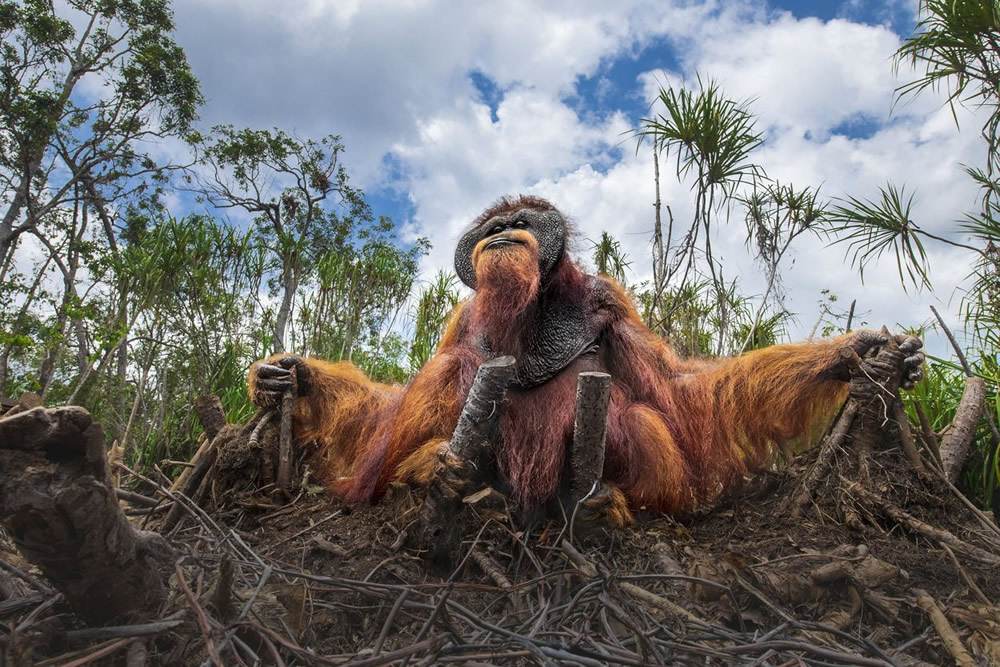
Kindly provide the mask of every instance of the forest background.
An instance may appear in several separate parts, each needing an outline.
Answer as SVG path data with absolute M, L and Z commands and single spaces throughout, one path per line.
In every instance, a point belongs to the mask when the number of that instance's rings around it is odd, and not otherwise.
M 616 91 L 621 61 L 594 59 L 588 74 L 552 83 L 553 99 L 509 73 L 486 76 L 483 65 L 463 69 L 461 79 L 475 96 L 474 119 L 493 133 L 483 141 L 447 113 L 418 124 L 418 140 L 348 163 L 350 136 L 279 127 L 208 123 L 201 118 L 213 97 L 179 43 L 173 6 L 164 0 L 1 0 L 0 5 L 0 398 L 36 391 L 47 405 L 78 404 L 88 407 L 139 470 L 189 458 L 199 430 L 189 406 L 199 394 L 219 394 L 231 422 L 251 416 L 244 377 L 251 362 L 279 350 L 352 361 L 378 380 L 403 383 L 432 353 L 449 312 L 465 294 L 448 267 L 456 229 L 490 202 L 470 196 L 462 178 L 478 178 L 491 187 L 546 195 L 578 220 L 582 234 L 573 252 L 581 263 L 627 284 L 647 324 L 688 356 L 732 355 L 790 339 L 831 335 L 891 317 L 936 342 L 926 378 L 911 395 L 938 429 L 951 422 L 966 374 L 935 330 L 940 325 L 925 306 L 935 302 L 960 335 L 971 372 L 987 380 L 989 412 L 1000 418 L 998 351 L 998 130 L 1000 115 L 1000 8 L 991 0 L 907 3 L 871 35 L 846 17 L 800 20 L 784 11 L 748 3 L 733 11 L 700 4 L 658 9 L 656 27 L 680 33 L 694 25 L 716 32 L 740 10 L 752 16 L 742 48 L 766 55 L 772 47 L 754 39 L 753 26 L 792 26 L 803 40 L 820 27 L 858 38 L 881 56 L 880 71 L 847 71 L 844 78 L 882 89 L 897 117 L 878 124 L 862 112 L 828 118 L 824 137 L 773 124 L 789 101 L 744 89 L 720 61 L 674 58 L 675 70 L 643 69 L 655 52 L 655 34 L 621 37 L 634 49 L 639 93 Z M 931 119 L 917 129 L 919 141 L 956 150 L 924 153 L 929 191 L 921 204 L 900 163 L 916 159 L 905 151 L 885 156 L 886 181 L 834 193 L 807 161 L 892 143 L 913 130 L 913 116 Z M 983 421 L 961 483 L 983 507 L 1000 504 L 1000 447 Z M 520 68 L 537 69 L 566 51 L 555 30 L 537 36 L 522 27 L 540 60 L 521 59 Z M 593 121 L 572 100 L 591 95 L 606 100 L 618 93 L 638 112 L 609 111 Z M 800 80 L 788 98 L 824 108 L 831 101 L 814 90 L 838 83 Z M 460 146 L 481 171 L 439 167 L 441 146 Z M 523 144 L 511 138 L 528 125 L 558 130 Z M 803 298 L 796 258 L 806 259 L 808 285 L 824 285 Z M 378 171 L 407 177 L 411 190 L 372 179 Z M 600 17 L 598 35 L 617 35 L 612 18 Z M 387 114 L 409 108 L 388 90 Z M 360 144 L 379 132 L 382 118 L 371 118 Z M 628 26 L 644 23 L 640 7 L 627 10 Z M 793 141 L 817 142 L 827 153 L 812 154 Z M 376 186 L 374 196 L 358 186 L 354 173 Z M 745 247 L 746 262 L 732 261 L 734 245 Z M 841 276 L 865 274 L 864 289 Z M 909 19 L 902 38 L 892 33 Z

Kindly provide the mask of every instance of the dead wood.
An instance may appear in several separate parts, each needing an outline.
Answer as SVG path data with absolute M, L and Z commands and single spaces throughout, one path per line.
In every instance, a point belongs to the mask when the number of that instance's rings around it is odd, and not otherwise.
M 171 484 L 169 488 L 170 492 L 178 491 L 183 487 L 191 473 L 197 462 L 211 446 L 211 442 L 204 432 L 199 437 L 198 442 L 199 446 L 189 462 Z
M 595 485 L 603 479 L 606 427 L 611 388 L 611 375 L 600 372 L 582 372 L 578 377 L 573 442 L 571 456 L 571 498 L 574 505 L 593 492 Z
M 34 392 L 24 392 L 16 403 L 12 402 L 8 409 L 4 413 L 1 409 L 0 412 L 4 416 L 10 417 L 15 415 L 43 405 L 42 399 L 40 395 Z
M 932 304 L 930 307 L 943 331 L 946 335 L 954 350 L 960 362 L 967 377 L 971 378 L 975 376 L 961 348 L 935 307 Z M 983 413 L 991 434 L 991 440 L 994 447 L 1000 447 L 1000 429 L 997 424 L 994 415 L 990 410 Z
M 203 395 L 196 398 L 194 402 L 194 408 L 205 433 L 209 441 L 213 440 L 216 436 L 227 424 L 226 416 L 220 399 L 214 395 Z
M 949 531 L 938 528 L 923 521 L 857 483 L 849 482 L 845 486 L 846 491 L 861 497 L 868 505 L 877 507 L 889 517 L 901 525 L 921 535 L 955 548 L 984 563 L 1000 567 L 1000 556 L 962 540 Z
M 974 436 L 983 412 L 986 393 L 985 381 L 977 377 L 968 377 L 963 394 L 950 428 L 940 447 L 940 457 L 944 472 L 950 482 L 956 483 L 964 465 L 970 444 Z
M 0 520 L 25 559 L 39 568 L 81 617 L 95 623 L 131 613 L 154 610 L 164 598 L 163 580 L 157 566 L 172 550 L 160 535 L 134 530 L 121 510 L 111 483 L 103 430 L 82 407 L 66 407 L 51 409 L 37 408 L 0 420 Z
M 976 663 L 971 656 L 933 598 L 926 591 L 914 587 L 913 592 L 917 603 L 920 607 L 929 617 L 947 649 L 959 667 L 975 667 Z
M 422 539 L 432 560 L 439 562 L 449 562 L 454 553 L 458 538 L 456 516 L 471 484 L 484 480 L 483 470 L 488 466 L 492 452 L 491 439 L 496 427 L 509 384 L 515 373 L 515 358 L 504 356 L 483 363 L 478 370 L 449 444 L 442 453 L 442 464 L 428 488 L 422 511 L 423 532 Z
M 449 445 L 449 452 L 464 461 L 478 461 L 491 450 L 491 435 L 498 420 L 506 394 L 507 388 L 515 373 L 515 358 L 508 356 L 504 356 L 483 363 L 477 373 L 458 421 Z
M 213 446 L 199 458 L 179 492 L 189 498 L 197 500 L 198 491 L 204 484 L 218 457 L 219 449 Z M 183 504 L 175 501 L 160 528 L 160 532 L 165 534 L 174 529 L 182 518 L 186 515 L 187 511 Z
M 294 412 L 297 395 L 297 368 L 291 367 L 289 377 L 291 384 L 282 397 L 281 404 L 279 435 L 279 445 L 277 475 L 278 488 L 289 498 L 292 492 L 292 467 L 293 446 L 292 429 Z

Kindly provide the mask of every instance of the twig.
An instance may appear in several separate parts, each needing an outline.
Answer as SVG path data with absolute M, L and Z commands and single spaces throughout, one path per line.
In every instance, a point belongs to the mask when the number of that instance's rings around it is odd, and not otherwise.
M 180 491 L 181 494 L 189 498 L 195 497 L 200 486 L 213 467 L 218 456 L 218 448 L 213 445 L 200 457 Z M 160 529 L 161 534 L 168 534 L 179 524 L 186 511 L 181 503 L 175 502 L 165 519 Z
M 342 510 L 338 509 L 326 517 L 297 532 L 294 534 L 275 543 L 270 545 L 270 551 L 305 534 L 314 530 L 320 526 L 342 514 Z
M 667 599 L 629 582 L 620 582 L 619 585 L 621 589 L 636 599 L 647 604 L 683 618 L 704 627 L 712 627 L 709 623 L 683 607 Z
M 925 591 L 915 587 L 912 591 L 920 608 L 926 613 L 934 625 L 945 646 L 960 667 L 975 667 L 976 663 L 966 649 L 945 616 L 941 611 L 932 597 Z
M 150 508 L 158 506 L 161 502 L 156 499 L 119 488 L 115 490 L 115 492 L 119 500 L 123 500 L 132 504 Z
M 504 591 L 509 591 L 513 588 L 510 580 L 505 576 L 495 561 L 476 547 L 471 550 L 471 557 L 488 576 Z
M 587 578 L 593 578 L 598 576 L 597 568 L 572 545 L 569 541 L 564 539 L 560 545 L 562 550 L 577 569 Z
M 443 635 L 422 640 L 388 653 L 373 657 L 344 663 L 342 667 L 377 667 L 390 664 L 401 659 L 407 659 L 416 654 L 426 651 L 433 653 L 442 647 L 447 641 L 447 636 Z
M 992 603 L 978 586 L 958 560 L 951 548 L 942 542 L 940 545 L 945 552 L 949 557 L 961 577 L 976 597 L 982 604 L 992 606 Z
M 183 624 L 183 620 L 174 618 L 174 620 L 164 620 L 150 623 L 129 625 L 111 626 L 75 630 L 66 632 L 63 636 L 67 641 L 95 641 L 124 638 L 145 637 L 159 634 L 170 630 Z
M 412 591 L 407 588 L 402 591 L 395 601 L 385 621 L 378 637 L 373 647 L 373 655 L 379 655 L 397 614 L 410 593 Z
M 189 604 L 194 611 L 204 640 L 206 649 L 210 657 L 211 662 L 218 667 L 226 667 L 212 637 L 212 627 L 205 613 L 187 584 L 181 568 L 181 562 L 179 559 L 175 564 L 175 572 L 178 584 L 187 599 Z
M 122 639 L 110 643 L 89 654 L 75 660 L 64 663 L 59 667 L 80 667 L 112 654 L 112 653 L 136 640 L 133 639 Z M 45 661 L 47 662 L 38 663 L 38 667 L 50 664 L 55 664 L 55 662 Z
M 948 531 L 931 526 L 854 482 L 847 481 L 847 490 L 863 497 L 866 502 L 876 505 L 892 519 L 916 532 L 934 540 L 945 543 L 961 550 L 976 559 L 992 565 L 1000 565 L 1000 557 L 990 553 L 981 548 L 967 543 Z

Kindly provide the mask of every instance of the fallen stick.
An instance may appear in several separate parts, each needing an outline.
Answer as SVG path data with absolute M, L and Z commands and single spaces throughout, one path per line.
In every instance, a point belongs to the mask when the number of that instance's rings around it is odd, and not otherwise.
M 878 507 L 887 515 L 898 523 L 924 536 L 958 549 L 972 557 L 982 562 L 993 565 L 1000 565 L 1000 557 L 974 545 L 969 544 L 948 531 L 937 528 L 913 516 L 897 506 L 885 500 L 854 482 L 848 482 L 846 486 L 847 491 L 861 496 L 866 502 Z
M 213 466 L 218 456 L 218 451 L 217 447 L 211 447 L 205 454 L 201 456 L 192 470 L 180 492 L 189 498 L 194 498 L 201 484 Z M 160 532 L 164 534 L 169 533 L 178 523 L 187 511 L 181 502 L 175 502 L 172 506 L 160 528 Z
M 940 447 L 940 457 L 944 473 L 950 482 L 955 483 L 963 469 L 971 442 L 974 436 L 982 414 L 986 395 L 985 380 L 977 377 L 968 377 L 963 394 L 950 428 Z
M 918 605 L 929 617 L 947 649 L 959 667 L 975 667 L 976 663 L 968 652 L 933 598 L 923 589 L 916 588 L 912 589 Z

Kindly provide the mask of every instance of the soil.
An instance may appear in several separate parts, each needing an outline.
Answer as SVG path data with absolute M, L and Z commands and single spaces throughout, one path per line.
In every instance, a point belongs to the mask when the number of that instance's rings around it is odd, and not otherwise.
M 893 427 L 880 427 L 878 442 L 860 447 L 863 437 L 827 443 L 761 474 L 710 511 L 681 520 L 641 514 L 635 525 L 621 531 L 577 524 L 571 509 L 525 523 L 513 516 L 500 493 L 485 490 L 465 496 L 460 509 L 442 519 L 462 537 L 445 560 L 426 557 L 441 545 L 425 544 L 421 492 L 399 485 L 376 505 L 349 506 L 333 501 L 299 460 L 296 491 L 288 498 L 276 486 L 277 419 L 253 433 L 256 423 L 224 429 L 214 442 L 220 453 L 198 509 L 189 507 L 178 525 L 163 533 L 178 555 L 167 575 L 170 593 L 155 613 L 117 619 L 111 627 L 88 628 L 5 538 L 0 541 L 0 664 L 219 665 L 244 664 L 325 665 L 606 665 L 889 665 L 1000 664 L 1000 533 L 991 515 L 975 509 L 925 460 L 922 472 L 901 449 Z M 161 507 L 128 510 L 136 527 L 158 530 L 165 520 Z M 144 496 L 160 495 L 170 481 L 130 475 L 123 482 Z M 801 503 L 803 485 L 810 485 L 811 500 Z

